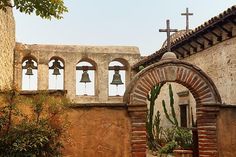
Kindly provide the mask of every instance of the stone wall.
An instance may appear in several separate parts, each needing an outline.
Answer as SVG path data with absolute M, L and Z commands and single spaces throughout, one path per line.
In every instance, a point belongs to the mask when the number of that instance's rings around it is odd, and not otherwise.
M 15 24 L 12 11 L 13 10 L 9 9 L 5 12 L 1 10 L 0 11 L 0 61 L 0 67 L 1 71 L 0 78 L 0 89 L 8 88 L 11 87 L 13 79 L 13 59 L 15 43 Z
M 236 139 L 236 107 L 228 107 L 230 106 L 222 108 L 221 107 L 217 121 L 218 130 L 217 130 L 218 148 L 220 150 L 219 152 L 219 156 L 222 157 L 235 157 Z

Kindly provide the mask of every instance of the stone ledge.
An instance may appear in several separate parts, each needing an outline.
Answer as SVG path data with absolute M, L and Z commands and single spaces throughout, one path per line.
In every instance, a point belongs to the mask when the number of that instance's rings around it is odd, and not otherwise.
M 124 103 L 70 103 L 72 104 L 68 105 L 68 107 L 73 108 L 78 108 L 93 107 L 113 107 L 111 108 L 118 107 L 127 108 L 127 105 Z
M 25 91 L 20 91 L 20 95 L 35 95 L 45 93 L 51 95 L 63 95 L 63 96 L 67 94 L 67 90 L 23 90 Z

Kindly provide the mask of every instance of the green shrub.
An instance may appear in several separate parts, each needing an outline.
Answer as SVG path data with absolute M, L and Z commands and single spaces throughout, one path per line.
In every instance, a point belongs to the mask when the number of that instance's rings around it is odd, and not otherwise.
M 192 137 L 192 132 L 191 134 L 190 130 L 188 130 L 185 128 L 176 128 L 175 131 L 175 140 L 177 143 L 179 148 L 184 149 L 192 149 L 193 142 Z

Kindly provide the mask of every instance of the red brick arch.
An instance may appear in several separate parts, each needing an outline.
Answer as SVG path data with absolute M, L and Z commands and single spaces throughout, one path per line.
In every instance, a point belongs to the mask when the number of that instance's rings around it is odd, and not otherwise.
M 198 129 L 199 137 L 199 157 L 207 156 L 211 157 L 218 156 L 216 132 L 216 120 L 218 111 L 215 106 L 221 103 L 221 98 L 216 87 L 211 79 L 199 68 L 189 63 L 178 60 L 173 58 L 171 59 L 164 59 L 144 69 L 136 75 L 134 79 L 130 83 L 127 88 L 124 97 L 124 102 L 127 103 L 129 113 L 131 117 L 132 129 L 131 137 L 132 147 L 132 157 L 145 157 L 146 145 L 146 136 L 145 123 L 147 107 L 146 101 L 147 95 L 153 86 L 161 82 L 175 82 L 181 84 L 189 89 L 194 97 L 196 101 Z

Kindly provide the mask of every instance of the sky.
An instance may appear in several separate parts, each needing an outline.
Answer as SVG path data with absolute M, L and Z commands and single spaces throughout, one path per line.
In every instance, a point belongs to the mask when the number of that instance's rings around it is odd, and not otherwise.
M 190 17 L 190 28 L 194 28 L 202 24 L 212 17 L 217 15 L 228 8 L 236 4 L 236 0 L 118 0 L 64 0 L 65 4 L 68 8 L 69 12 L 64 14 L 64 18 L 60 20 L 48 20 L 42 19 L 33 15 L 26 15 L 14 10 L 14 14 L 16 23 L 16 38 L 17 42 L 32 44 L 49 44 L 94 45 L 103 45 L 107 46 L 111 45 L 126 46 L 137 46 L 143 56 L 149 55 L 160 49 L 161 45 L 166 38 L 166 33 L 160 33 L 158 30 L 166 27 L 166 19 L 170 19 L 171 28 L 180 30 L 185 28 L 185 17 L 180 15 L 188 7 L 190 12 L 194 13 L 194 15 Z

